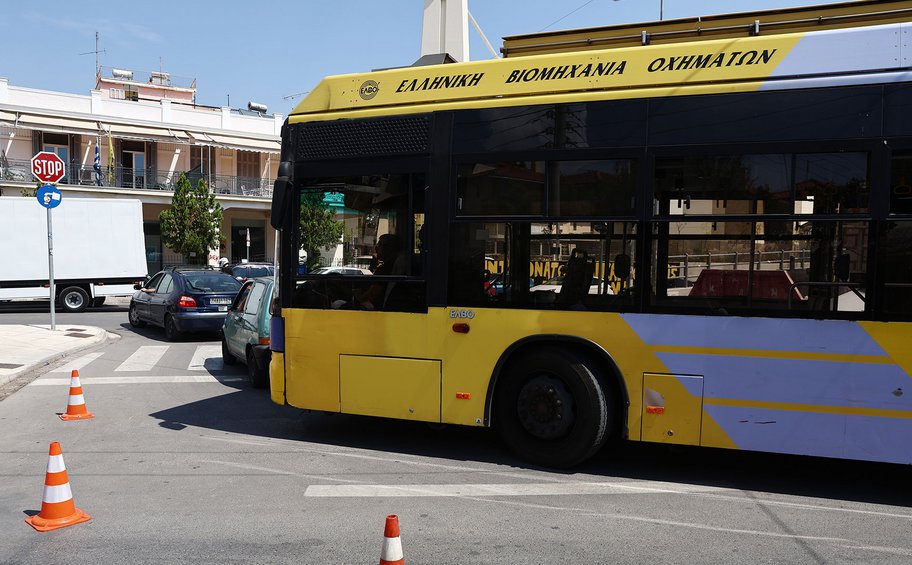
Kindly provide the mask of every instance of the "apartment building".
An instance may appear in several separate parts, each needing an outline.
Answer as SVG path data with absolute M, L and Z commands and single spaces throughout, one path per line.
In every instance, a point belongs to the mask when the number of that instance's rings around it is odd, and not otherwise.
M 36 188 L 30 169 L 30 158 L 39 151 L 53 151 L 67 163 L 66 176 L 58 185 L 65 198 L 136 198 L 142 202 L 147 261 L 150 274 L 167 265 L 189 262 L 162 244 L 158 214 L 169 206 L 179 173 L 185 172 L 193 182 L 204 178 L 224 210 L 221 248 L 210 250 L 208 261 L 213 264 L 222 256 L 234 262 L 272 260 L 276 233 L 268 226 L 272 188 L 279 162 L 280 131 L 284 118 L 253 102 L 245 108 L 215 107 L 196 104 L 196 79 L 174 77 L 165 72 L 143 72 L 101 67 L 96 75 L 96 88 L 86 95 L 40 90 L 12 84 L 0 76 L 0 196 L 19 196 Z

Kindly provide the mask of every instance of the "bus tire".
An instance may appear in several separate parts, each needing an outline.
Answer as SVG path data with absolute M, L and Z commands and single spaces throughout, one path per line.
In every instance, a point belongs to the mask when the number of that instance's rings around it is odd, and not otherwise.
M 599 381 L 598 370 L 588 359 L 569 349 L 551 346 L 522 352 L 505 366 L 494 400 L 493 425 L 501 438 L 511 451 L 521 458 L 538 465 L 559 468 L 571 467 L 589 458 L 604 444 L 609 435 L 609 399 Z
M 64 312 L 73 313 L 80 313 L 86 310 L 90 303 L 88 293 L 80 287 L 73 286 L 67 287 L 58 295 L 58 303 Z

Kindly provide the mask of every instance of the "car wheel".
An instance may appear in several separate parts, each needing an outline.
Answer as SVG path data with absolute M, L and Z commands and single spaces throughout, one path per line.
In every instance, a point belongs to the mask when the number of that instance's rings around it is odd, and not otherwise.
M 221 344 L 223 363 L 226 365 L 236 365 L 237 359 L 234 355 L 230 353 L 224 336 L 223 334 Z
M 83 288 L 73 286 L 65 288 L 59 295 L 59 302 L 60 306 L 65 312 L 74 313 L 79 313 L 85 311 L 89 304 L 89 299 L 88 294 Z
M 139 318 L 135 303 L 131 303 L 129 307 L 128 315 L 129 321 L 132 327 L 137 328 L 144 328 L 147 324 Z
M 176 324 L 174 321 L 172 316 L 167 315 L 165 319 L 164 324 L 165 336 L 168 341 L 176 341 L 180 339 L 181 333 L 178 329 Z
M 613 404 L 597 378 L 598 370 L 589 360 L 573 351 L 555 347 L 545 347 L 527 352 L 506 366 L 494 400 L 494 426 L 509 449 L 522 458 L 543 466 L 565 468 L 578 464 L 592 455 L 603 445 L 610 434 L 610 408 Z
M 268 385 L 268 374 L 259 368 L 256 362 L 252 348 L 247 350 L 246 360 L 248 377 L 252 386 L 259 389 L 264 388 Z

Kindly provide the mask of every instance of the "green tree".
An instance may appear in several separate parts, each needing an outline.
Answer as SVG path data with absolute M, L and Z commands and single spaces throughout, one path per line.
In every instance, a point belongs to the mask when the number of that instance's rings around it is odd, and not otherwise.
M 219 247 L 220 227 L 223 215 L 223 211 L 214 194 L 209 189 L 204 180 L 200 179 L 194 187 L 185 174 L 181 173 L 178 179 L 170 208 L 160 212 L 161 232 L 162 240 L 165 245 L 184 256 L 187 261 L 194 263 L 204 263 L 210 249 Z
M 307 263 L 309 271 L 319 266 L 320 253 L 321 249 L 338 244 L 344 232 L 344 224 L 335 219 L 335 211 L 324 203 L 322 192 L 305 192 L 301 194 L 300 239 L 301 249 L 307 252 Z

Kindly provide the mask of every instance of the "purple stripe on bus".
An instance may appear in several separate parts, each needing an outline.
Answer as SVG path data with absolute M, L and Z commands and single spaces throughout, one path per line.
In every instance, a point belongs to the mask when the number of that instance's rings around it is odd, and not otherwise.
M 781 359 L 753 358 L 705 355 L 671 354 L 659 353 L 658 357 L 673 374 L 703 375 L 703 393 L 706 398 L 736 399 L 765 402 L 776 402 L 908 411 L 912 414 L 912 379 L 897 365 L 888 365 Z
M 836 320 L 818 320 L 691 316 L 647 314 L 623 314 L 623 318 L 646 344 L 651 345 L 744 349 L 884 356 L 886 352 L 856 322 Z
M 740 449 L 756 451 L 855 459 L 907 464 L 912 463 L 912 420 L 831 414 L 768 410 L 739 407 L 707 406 L 706 411 Z

